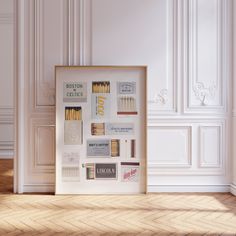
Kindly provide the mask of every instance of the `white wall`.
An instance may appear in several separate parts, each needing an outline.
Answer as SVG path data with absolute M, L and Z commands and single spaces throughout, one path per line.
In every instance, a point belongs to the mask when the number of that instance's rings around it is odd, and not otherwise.
M 0 158 L 12 158 L 14 145 L 13 144 L 13 78 L 14 72 L 13 65 L 14 61 L 13 48 L 13 0 L 0 0 L 0 69 L 1 73 L 0 78 Z
M 235 196 L 236 194 L 236 144 L 235 146 L 236 138 L 236 4 L 234 1 L 233 7 L 233 11 L 234 15 L 233 16 L 233 26 L 232 24 L 233 30 L 233 44 L 234 48 L 233 53 L 233 102 L 232 121 L 232 126 L 233 124 L 232 131 L 233 129 L 232 136 L 232 149 L 233 153 L 232 158 L 232 168 L 231 166 L 232 174 L 232 180 L 231 191 Z
M 19 88 L 19 118 L 18 128 L 21 145 L 17 152 L 20 159 L 20 191 L 54 191 L 54 157 L 55 91 L 54 64 L 81 65 L 148 65 L 148 130 L 149 134 L 148 145 L 148 191 L 229 191 L 231 172 L 230 163 L 231 81 L 230 47 L 231 37 L 230 31 L 232 0 L 226 0 L 101 0 L 97 1 L 93 0 L 18 0 L 19 17 L 17 22 L 20 30 L 18 36 L 18 65 L 21 72 L 18 76 Z

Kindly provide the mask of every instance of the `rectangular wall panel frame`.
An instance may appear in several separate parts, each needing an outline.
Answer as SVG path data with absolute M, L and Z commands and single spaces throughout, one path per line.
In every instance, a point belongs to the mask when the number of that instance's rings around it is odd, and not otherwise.
M 182 125 L 177 126 L 173 125 L 164 126 L 166 125 L 157 125 L 149 124 L 149 130 L 153 130 L 152 129 L 156 130 L 160 129 L 159 130 L 167 129 L 165 130 L 183 130 L 187 131 L 188 136 L 187 134 L 188 149 L 187 158 L 186 162 L 180 163 L 173 162 L 167 163 L 159 163 L 155 161 L 149 161 L 149 165 L 148 166 L 152 168 L 187 168 L 191 167 L 192 163 L 192 127 L 190 126 Z M 157 147 L 158 149 L 158 145 L 157 143 Z
M 223 168 L 223 150 L 224 146 L 223 135 L 223 131 L 222 133 L 223 128 L 222 124 L 218 124 L 220 125 L 200 125 L 199 128 L 199 155 L 200 153 L 199 160 L 199 168 Z M 204 146 L 205 148 L 204 139 L 204 131 L 208 130 L 209 129 L 216 129 L 218 135 L 217 138 L 217 143 L 219 144 L 214 147 L 218 150 L 218 155 L 215 163 L 210 164 L 204 163 Z
M 230 30 L 228 26 L 227 11 L 227 1 L 221 0 L 215 0 L 217 8 L 216 11 L 217 17 L 216 21 L 217 31 L 217 66 L 216 64 L 217 77 L 215 83 L 215 88 L 206 86 L 202 81 L 198 81 L 198 61 L 197 63 L 198 55 L 197 49 L 198 43 L 197 37 L 198 35 L 198 27 L 197 23 L 198 15 L 198 4 L 199 0 L 191 0 L 189 1 L 184 1 L 183 9 L 184 21 L 183 36 L 184 34 L 184 46 L 187 50 L 184 51 L 184 82 L 183 87 L 184 95 L 183 100 L 184 110 L 184 114 L 195 114 L 199 115 L 216 114 L 221 114 L 227 112 L 227 107 L 226 103 L 229 98 L 226 94 L 226 90 L 228 90 L 228 83 L 229 79 L 227 71 L 229 64 L 229 49 L 227 45 L 228 37 L 228 31 Z M 219 103 L 215 105 L 200 105 L 201 101 L 199 99 L 199 105 L 195 105 L 191 104 L 191 96 L 195 96 L 197 100 L 198 95 L 194 90 L 197 86 L 201 87 L 199 94 L 205 91 L 209 94 L 211 90 L 216 94 L 215 96 L 219 95 Z M 214 100 L 214 96 L 212 99 Z

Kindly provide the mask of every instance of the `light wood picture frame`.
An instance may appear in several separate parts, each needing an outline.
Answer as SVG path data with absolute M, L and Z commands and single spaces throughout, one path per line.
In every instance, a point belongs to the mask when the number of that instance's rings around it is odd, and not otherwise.
M 55 194 L 134 194 L 147 192 L 147 107 L 146 103 L 147 97 L 147 66 L 55 66 L 56 92 L 56 171 L 55 180 L 56 184 L 55 189 Z

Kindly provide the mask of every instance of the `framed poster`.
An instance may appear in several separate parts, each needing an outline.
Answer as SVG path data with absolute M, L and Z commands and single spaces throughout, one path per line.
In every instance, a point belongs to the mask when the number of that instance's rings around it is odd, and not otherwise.
M 147 165 L 146 142 L 146 100 L 147 68 L 144 66 L 55 66 L 56 92 L 56 185 L 55 194 L 129 194 L 146 193 L 146 169 Z

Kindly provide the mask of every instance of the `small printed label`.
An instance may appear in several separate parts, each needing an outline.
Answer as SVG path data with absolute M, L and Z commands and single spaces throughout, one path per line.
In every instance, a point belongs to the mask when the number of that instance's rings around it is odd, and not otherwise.
M 132 123 L 106 123 L 106 126 L 105 131 L 106 135 L 133 135 L 134 133 L 134 124 Z
M 64 144 L 67 145 L 78 145 L 82 144 L 82 121 L 80 120 L 65 120 L 64 123 Z
M 63 101 L 66 102 L 87 102 L 87 84 L 84 82 L 64 82 L 63 85 Z
M 87 140 L 87 156 L 91 157 L 95 157 L 99 156 L 104 157 L 109 157 L 110 155 L 110 140 Z
M 79 166 L 72 167 L 64 166 L 63 166 L 61 171 L 62 177 L 62 182 L 75 182 L 80 181 L 80 171 Z
M 96 163 L 95 166 L 95 178 L 98 179 L 116 179 L 117 177 L 117 164 L 115 163 Z
M 139 163 L 122 162 L 121 163 L 121 181 L 124 182 L 138 182 L 139 180 Z
M 134 82 L 117 82 L 118 92 L 118 94 L 135 94 L 136 92 L 136 83 Z
M 97 118 L 109 118 L 110 116 L 110 94 L 108 93 L 101 93 L 99 94 L 92 94 L 92 118 L 96 119 Z
M 79 160 L 80 156 L 79 152 L 64 152 L 62 158 L 62 165 L 65 166 L 75 165 L 79 165 Z

